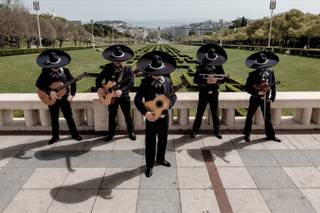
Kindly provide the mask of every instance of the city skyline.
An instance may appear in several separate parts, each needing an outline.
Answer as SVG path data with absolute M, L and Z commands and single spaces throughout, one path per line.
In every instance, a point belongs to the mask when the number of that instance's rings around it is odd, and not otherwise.
M 51 13 L 54 8 L 57 16 L 63 16 L 70 20 L 80 20 L 84 23 L 88 23 L 92 19 L 96 21 L 111 20 L 122 20 L 132 24 L 138 24 L 143 26 L 158 25 L 162 27 L 178 24 L 184 24 L 192 22 L 198 22 L 208 20 L 218 21 L 220 19 L 230 21 L 243 16 L 250 19 L 256 19 L 268 16 L 270 15 L 269 6 L 269 0 L 200 0 L 196 1 L 190 0 L 111 0 L 104 1 L 98 0 L 87 1 L 81 0 L 76 1 L 72 0 L 66 1 L 40 1 L 41 13 Z M 287 11 L 294 8 L 302 11 L 316 14 L 320 13 L 320 0 L 310 0 L 306 3 L 300 0 L 278 0 L 275 14 Z M 23 0 L 24 4 L 32 12 L 32 0 Z M 76 9 L 69 9 L 74 7 L 77 3 Z M 190 11 L 192 7 L 192 13 Z

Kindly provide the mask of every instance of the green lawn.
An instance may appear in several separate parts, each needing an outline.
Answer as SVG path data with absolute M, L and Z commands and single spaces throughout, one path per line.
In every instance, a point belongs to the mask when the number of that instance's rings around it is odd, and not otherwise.
M 278 86 L 279 90 L 286 91 L 320 91 L 320 85 L 318 82 L 320 78 L 320 60 L 318 59 L 294 56 L 284 55 L 279 54 L 280 59 L 280 63 L 274 67 L 277 79 L 282 83 Z M 36 92 L 35 82 L 41 70 L 41 68 L 34 62 L 38 54 L 32 54 L 30 55 L 0 57 L 0 86 L 0 93 L 17 92 Z M 68 51 L 72 58 L 72 62 L 68 66 L 73 74 L 75 76 L 85 71 L 90 72 L 99 72 L 99 66 L 108 62 L 102 58 L 101 53 L 92 49 L 85 50 Z M 234 78 L 244 82 L 250 69 L 246 68 L 243 61 L 253 52 L 249 51 L 232 49 L 227 49 L 228 56 L 228 60 L 224 67 L 226 73 L 229 73 Z M 195 46 L 177 45 L 172 46 L 180 50 L 182 54 L 186 54 L 195 57 L 196 52 L 199 47 Z M 95 84 L 95 78 L 89 78 L 81 81 L 78 85 L 78 91 L 82 92 L 86 91 Z M 143 47 L 143 45 L 132 45 L 131 47 L 135 50 Z

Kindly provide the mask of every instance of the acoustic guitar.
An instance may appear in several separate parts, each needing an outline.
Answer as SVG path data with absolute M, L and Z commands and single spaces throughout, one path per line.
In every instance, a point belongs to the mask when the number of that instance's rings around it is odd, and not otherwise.
M 67 91 L 67 87 L 72 84 L 76 82 L 89 76 L 89 73 L 85 72 L 83 73 L 72 80 L 65 83 L 64 83 L 60 81 L 54 82 L 49 86 L 50 90 L 51 91 L 55 91 L 57 94 L 58 99 L 54 98 L 53 98 L 44 91 L 40 90 L 37 91 L 37 93 L 39 97 L 43 103 L 49 106 L 51 106 L 55 104 L 57 100 L 61 99 L 66 93 Z
M 126 78 L 118 82 L 118 83 L 114 81 L 109 81 L 105 84 L 100 87 L 97 92 L 100 102 L 105 105 L 110 105 L 114 103 L 117 97 L 115 94 L 115 91 L 119 89 L 123 83 L 126 83 L 129 79 L 130 78 Z M 133 74 L 137 74 L 139 71 L 140 70 L 135 70 L 134 69 Z
M 169 108 L 170 103 L 169 98 L 174 95 L 177 91 L 188 84 L 187 80 L 185 79 L 183 79 L 181 83 L 178 86 L 174 88 L 172 92 L 166 95 L 162 94 L 155 97 L 153 100 L 145 102 L 144 104 L 146 108 L 150 111 L 154 113 L 154 117 L 155 117 L 157 121 L 161 116 L 164 110 L 168 110 Z

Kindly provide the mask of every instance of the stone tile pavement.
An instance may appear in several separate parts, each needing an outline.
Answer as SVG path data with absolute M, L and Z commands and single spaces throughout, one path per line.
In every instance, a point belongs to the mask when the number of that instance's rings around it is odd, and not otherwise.
M 252 135 L 252 143 L 245 143 L 240 135 L 224 135 L 223 139 L 219 140 L 210 135 L 201 135 L 193 139 L 186 135 L 170 135 L 166 158 L 173 166 L 169 168 L 156 166 L 152 178 L 145 178 L 144 173 L 144 135 L 138 135 L 138 139 L 134 142 L 122 135 L 118 136 L 111 142 L 105 142 L 101 136 L 86 136 L 82 142 L 76 142 L 64 135 L 61 141 L 51 146 L 47 145 L 47 141 L 51 136 L 32 136 L 28 135 L 14 136 L 0 136 L 0 212 L 10 213 L 21 212 L 39 213 L 80 212 L 87 213 L 91 212 L 96 213 L 102 212 L 165 213 L 209 213 L 222 212 L 221 194 L 217 192 L 217 186 L 212 184 L 208 169 L 208 160 L 202 151 L 208 150 L 217 169 L 225 193 L 233 213 L 262 213 L 266 212 L 281 213 L 311 213 L 320 212 L 320 134 L 306 135 L 289 134 L 279 136 L 284 142 L 280 143 L 264 140 L 264 135 Z

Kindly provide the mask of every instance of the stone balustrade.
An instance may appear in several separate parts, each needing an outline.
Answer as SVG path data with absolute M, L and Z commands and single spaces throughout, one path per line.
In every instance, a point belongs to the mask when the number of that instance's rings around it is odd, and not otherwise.
M 291 130 L 314 129 L 320 129 L 320 92 L 278 92 L 276 101 L 272 105 L 272 119 L 276 129 Z M 0 131 L 47 131 L 51 129 L 48 107 L 41 102 L 36 94 L 31 94 L 0 94 Z M 72 103 L 73 112 L 76 124 L 80 130 L 97 131 L 105 131 L 108 124 L 108 109 L 97 100 L 97 95 L 93 93 L 79 93 Z M 238 93 L 220 93 L 220 100 L 219 105 L 221 112 L 221 129 L 228 130 L 237 130 L 242 129 L 244 125 L 245 117 L 236 115 L 236 109 L 243 109 L 248 107 L 249 94 L 240 92 Z M 198 100 L 198 93 L 177 93 L 178 99 L 174 107 L 171 111 L 170 130 L 187 130 L 192 128 Z M 136 130 L 144 130 L 144 117 L 138 112 L 133 103 L 134 92 L 132 95 L 132 111 L 133 119 Z M 210 111 L 206 110 L 201 129 L 208 130 L 212 128 L 212 121 Z M 263 129 L 263 116 L 259 109 L 254 118 L 254 129 Z M 126 125 L 122 113 L 119 113 L 118 120 L 118 130 L 126 130 Z M 23 117 L 14 117 L 15 110 L 23 111 Z M 66 131 L 67 127 L 65 121 L 61 118 L 61 129 Z M 293 116 L 286 116 L 288 110 L 293 111 Z

